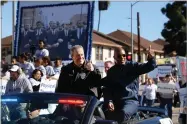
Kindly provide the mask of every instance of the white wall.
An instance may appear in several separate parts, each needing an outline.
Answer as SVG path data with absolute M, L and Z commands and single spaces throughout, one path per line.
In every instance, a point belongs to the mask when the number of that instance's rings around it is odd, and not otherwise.
M 96 51 L 95 50 L 95 46 L 92 46 L 92 48 L 91 59 L 92 63 L 95 63 L 95 55 Z
M 92 54 L 91 59 L 94 65 L 95 64 L 97 66 L 102 74 L 102 77 L 106 76 L 104 69 L 104 63 L 107 59 L 108 60 L 114 61 L 113 57 L 114 55 L 114 49 L 112 48 L 111 52 L 111 56 L 109 59 L 109 49 L 112 47 L 109 47 L 103 46 L 103 59 L 101 60 L 96 60 L 96 51 L 95 53 L 96 49 L 94 49 L 98 46 L 97 45 L 93 45 L 95 46 L 92 46 Z
M 134 55 L 134 61 L 136 61 L 137 63 L 138 59 L 138 54 L 136 52 Z

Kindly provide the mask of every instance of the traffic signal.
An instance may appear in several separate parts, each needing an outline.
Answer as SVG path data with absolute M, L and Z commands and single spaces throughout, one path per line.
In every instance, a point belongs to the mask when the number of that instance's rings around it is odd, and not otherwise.
M 128 53 L 127 58 L 128 61 L 132 61 L 132 54 L 130 53 Z
M 99 10 L 107 10 L 108 8 L 108 1 L 99 1 Z

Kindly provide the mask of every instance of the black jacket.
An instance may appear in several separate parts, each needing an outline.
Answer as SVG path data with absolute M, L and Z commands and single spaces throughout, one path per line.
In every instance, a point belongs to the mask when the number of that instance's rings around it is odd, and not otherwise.
M 107 101 L 109 97 L 110 98 L 113 100 L 136 100 L 138 101 L 139 80 L 138 79 L 139 75 L 147 73 L 153 70 L 156 66 L 156 61 L 153 59 L 149 59 L 147 63 L 140 64 L 136 62 L 127 61 L 125 64 L 121 65 L 115 65 L 108 70 L 107 77 L 106 77 L 104 86 L 107 88 L 107 92 L 110 93 L 111 96 L 107 96 Z
M 99 86 L 99 82 L 101 78 L 100 71 L 94 65 L 94 71 L 91 72 L 84 68 L 84 64 L 82 67 L 77 67 L 73 62 L 69 64 L 63 67 L 62 66 L 61 72 L 56 89 L 55 93 L 70 93 L 77 94 L 90 95 L 94 95 L 94 94 L 90 89 L 94 87 Z

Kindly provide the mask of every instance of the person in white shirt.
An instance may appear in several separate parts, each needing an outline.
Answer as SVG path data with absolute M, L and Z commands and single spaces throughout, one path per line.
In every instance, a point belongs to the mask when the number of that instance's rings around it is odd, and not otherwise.
M 35 65 L 36 69 L 37 69 L 41 70 L 43 74 L 42 78 L 46 78 L 46 70 L 44 66 L 43 67 L 43 62 L 42 58 L 37 59 L 35 61 Z
M 29 79 L 32 86 L 34 92 L 39 92 L 40 85 L 42 81 L 44 81 L 43 77 L 42 79 L 43 75 L 43 74 L 41 70 L 37 69 L 35 69 L 32 74 L 32 77 Z
M 145 87 L 143 93 L 144 94 L 145 94 L 146 101 L 146 105 L 148 106 L 152 106 L 153 105 L 156 98 L 156 96 L 157 86 L 154 84 L 152 79 L 150 78 L 148 78 L 148 83 Z
M 39 43 L 39 49 L 37 50 L 36 51 L 34 56 L 36 59 L 46 57 L 44 56 L 49 56 L 49 51 L 43 47 L 45 47 L 45 42 L 42 40 L 40 40 Z
M 52 66 L 51 67 L 51 62 L 49 57 L 43 57 L 43 64 L 46 70 L 46 74 L 47 78 L 49 78 L 55 75 L 55 73 Z
M 61 59 L 57 57 L 55 60 L 54 65 L 55 63 L 54 69 L 53 67 L 55 74 L 56 74 L 60 75 L 62 66 L 62 60 Z
M 32 74 L 32 72 L 33 72 L 35 68 L 33 64 L 32 63 L 27 61 L 28 59 L 28 58 L 24 53 L 20 55 L 20 59 L 21 57 L 20 62 L 20 66 L 25 74 L 28 79 Z

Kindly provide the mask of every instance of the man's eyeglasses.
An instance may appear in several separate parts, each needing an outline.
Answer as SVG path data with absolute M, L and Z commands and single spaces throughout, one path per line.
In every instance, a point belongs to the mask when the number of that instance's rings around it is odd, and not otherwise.
M 125 59 L 126 55 L 127 54 L 120 54 L 122 55 L 117 55 L 118 58 L 124 57 Z

